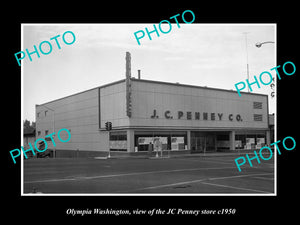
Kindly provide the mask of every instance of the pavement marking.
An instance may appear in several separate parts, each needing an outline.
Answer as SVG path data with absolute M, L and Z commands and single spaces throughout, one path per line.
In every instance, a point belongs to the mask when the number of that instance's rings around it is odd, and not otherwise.
M 232 159 L 232 161 L 227 160 L 229 161 L 224 160 L 226 161 L 217 160 L 215 159 L 211 160 L 203 158 L 200 160 L 186 159 L 180 159 L 183 160 L 199 162 L 203 163 L 202 162 L 222 164 L 235 165 L 234 159 Z M 274 167 L 274 165 L 270 163 L 264 163 L 264 165 L 259 164 L 255 166 L 252 166 L 252 168 L 269 168 L 273 169 Z M 250 165 L 249 166 L 250 168 Z
M 226 158 L 220 159 L 221 158 L 216 159 L 218 158 L 212 158 L 214 159 L 210 158 L 211 160 L 209 161 L 222 162 L 233 162 L 234 164 L 234 160 L 238 157 L 234 158 L 228 158 L 224 159 Z M 206 160 L 206 158 L 203 159 Z M 209 160 L 208 157 L 207 159 Z
M 274 180 L 274 177 L 268 178 L 270 177 L 253 177 L 253 178 L 265 180 Z
M 170 184 L 160 185 L 154 186 L 143 188 L 137 189 L 132 192 L 137 191 L 144 190 L 155 189 L 159 188 L 170 187 L 175 186 L 188 184 L 200 182 L 207 180 L 205 179 L 198 179 L 200 180 L 187 181 L 183 182 L 179 182 Z
M 30 181 L 24 181 L 24 184 L 29 183 L 36 183 L 49 182 L 53 182 L 68 181 L 74 181 L 77 179 L 73 178 L 63 178 L 59 179 L 54 179 L 44 180 Z
M 78 180 L 91 179 L 108 178 L 126 176 L 144 175 L 147 174 L 163 173 L 182 172 L 187 171 L 206 170 L 211 170 L 228 169 L 237 168 L 235 167 L 216 167 L 206 168 L 200 167 L 202 168 L 192 168 L 186 169 L 166 170 L 157 171 L 139 172 L 129 173 L 117 174 L 103 175 L 86 177 L 82 177 L 64 178 L 54 179 L 42 180 L 28 181 L 24 181 L 25 185 L 27 183 L 36 183 L 51 182 L 70 181 Z
M 189 159 L 185 158 L 187 159 L 179 159 L 182 160 L 187 161 L 200 162 L 198 163 L 207 162 L 209 163 L 214 162 L 212 163 L 227 164 L 231 165 L 235 164 L 233 160 L 230 164 L 230 162 L 217 161 L 213 160 L 202 159 L 204 158 L 198 160 L 194 159 Z
M 209 178 L 206 180 L 213 180 L 226 179 L 237 178 L 244 177 L 259 176 L 269 175 L 273 175 L 273 173 L 261 173 L 259 174 L 251 174 L 241 175 L 233 176 L 221 177 Z
M 196 180 L 193 180 L 182 182 L 173 183 L 169 184 L 153 186 L 142 188 L 134 190 L 134 191 L 138 191 L 151 189 L 155 189 L 159 188 L 175 186 L 180 185 L 194 183 L 200 182 L 203 183 L 203 181 L 217 180 L 224 179 L 228 179 L 237 178 L 246 177 L 257 176 L 270 175 L 274 173 L 261 173 L 259 174 L 250 174 L 244 175 L 232 176 L 222 177 L 208 178 Z
M 271 193 L 269 192 L 263 191 L 254 189 L 246 188 L 236 187 L 227 185 L 217 184 L 205 182 L 201 182 L 201 184 L 204 184 L 209 185 L 222 187 L 234 189 L 240 190 L 244 190 L 254 192 L 267 193 Z
M 231 162 L 227 161 L 227 162 L 215 160 L 207 160 L 205 159 L 201 162 L 211 162 L 215 163 L 226 164 L 235 165 L 235 162 L 233 161 Z

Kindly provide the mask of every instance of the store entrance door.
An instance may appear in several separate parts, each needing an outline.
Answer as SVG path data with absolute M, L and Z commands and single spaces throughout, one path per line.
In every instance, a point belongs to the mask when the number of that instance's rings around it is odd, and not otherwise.
M 191 147 L 193 151 L 202 152 L 206 151 L 205 150 L 205 146 L 206 148 L 205 144 L 206 142 L 205 138 L 206 139 L 205 137 L 195 137 L 191 138 Z
M 216 151 L 216 137 L 215 133 L 209 132 L 192 132 L 191 135 L 191 148 L 192 152 L 208 152 Z

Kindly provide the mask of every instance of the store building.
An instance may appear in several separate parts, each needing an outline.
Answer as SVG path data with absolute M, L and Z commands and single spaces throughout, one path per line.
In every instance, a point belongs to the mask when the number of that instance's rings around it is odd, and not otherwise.
M 231 151 L 249 149 L 260 149 L 263 145 L 270 144 L 270 136 L 268 110 L 268 95 L 244 93 L 240 98 L 236 91 L 165 82 L 140 79 L 140 72 L 137 78 L 131 78 L 130 53 L 126 53 L 126 78 L 115 82 L 36 106 L 36 138 L 43 138 L 47 135 L 66 127 L 71 133 L 71 139 L 67 143 L 57 142 L 54 148 L 50 138 L 47 139 L 49 149 L 53 149 L 56 157 L 90 157 L 107 155 L 108 151 L 129 154 L 136 152 L 144 152 L 151 148 L 173 151 L 196 152 L 208 152 Z M 109 134 L 105 129 L 105 123 L 108 121 L 112 123 L 112 129 Z

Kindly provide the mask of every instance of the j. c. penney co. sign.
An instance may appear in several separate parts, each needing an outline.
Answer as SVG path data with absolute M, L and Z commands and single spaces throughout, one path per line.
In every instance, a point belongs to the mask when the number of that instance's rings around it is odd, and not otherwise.
M 162 114 L 164 118 L 169 119 L 178 119 L 197 120 L 203 120 L 220 121 L 224 119 L 225 120 L 228 118 L 229 121 L 239 121 L 239 122 L 243 121 L 243 120 L 240 114 L 232 114 L 224 115 L 224 113 L 216 113 L 202 112 L 204 113 L 187 111 L 186 112 L 180 111 L 171 112 L 170 110 L 167 110 L 162 113 Z M 159 118 L 159 112 L 155 109 L 154 108 L 152 115 L 149 117 L 154 119 Z

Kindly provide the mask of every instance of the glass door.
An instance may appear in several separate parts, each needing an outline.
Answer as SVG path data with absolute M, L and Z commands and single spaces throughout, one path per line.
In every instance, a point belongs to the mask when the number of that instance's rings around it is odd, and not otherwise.
M 202 136 L 198 137 L 191 137 L 191 150 L 194 152 L 204 152 L 206 147 L 206 138 L 205 136 Z

